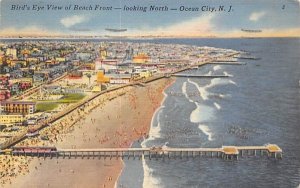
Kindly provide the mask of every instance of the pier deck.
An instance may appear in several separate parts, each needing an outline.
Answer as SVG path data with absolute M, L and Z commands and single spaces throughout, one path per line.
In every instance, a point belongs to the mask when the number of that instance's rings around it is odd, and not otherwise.
M 267 144 L 263 146 L 223 146 L 220 148 L 176 148 L 162 147 L 140 148 L 101 148 L 79 149 L 74 148 L 72 149 L 57 149 L 54 147 L 14 147 L 9 150 L 4 150 L 0 151 L 1 154 L 9 154 L 18 156 L 47 157 L 62 157 L 75 158 L 79 157 L 84 158 L 84 157 L 101 158 L 125 158 L 123 157 L 132 158 L 130 157 L 137 158 L 148 157 L 149 159 L 154 158 L 180 158 L 187 157 L 185 158 L 201 156 L 218 157 L 225 159 L 238 159 L 239 156 L 248 156 L 267 155 L 269 158 L 282 159 L 282 151 L 280 147 L 274 144 Z

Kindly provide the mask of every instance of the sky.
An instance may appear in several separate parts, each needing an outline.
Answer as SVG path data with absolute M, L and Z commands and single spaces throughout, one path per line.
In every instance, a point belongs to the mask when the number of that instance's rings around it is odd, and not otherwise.
M 115 36 L 119 35 L 132 36 L 158 36 L 181 37 L 242 37 L 246 36 L 255 37 L 300 37 L 300 0 L 185 0 L 183 1 L 177 0 L 70 0 L 0 0 L 0 37 L 13 36 L 62 36 L 66 35 L 83 36 L 99 36 L 110 35 Z M 149 11 L 150 6 L 163 7 L 168 7 L 168 11 Z M 123 8 L 147 7 L 147 11 L 127 11 Z M 91 6 L 93 10 L 74 10 L 75 5 L 88 7 Z M 106 28 L 121 29 L 127 29 L 127 31 L 118 33 L 105 30 Z M 199 11 L 180 11 L 180 7 L 191 8 L 199 8 Z M 102 7 L 112 7 L 112 10 L 95 10 L 95 6 Z M 253 30 L 260 30 L 263 32 L 245 32 L 240 29 Z M 53 10 L 53 6 L 61 6 L 63 10 Z M 32 6 L 39 7 L 45 7 L 41 10 L 34 10 Z M 224 6 L 225 11 L 218 11 L 220 6 Z M 217 11 L 209 11 L 214 7 Z M 26 10 L 16 10 L 24 7 Z M 65 9 L 71 6 L 71 10 Z

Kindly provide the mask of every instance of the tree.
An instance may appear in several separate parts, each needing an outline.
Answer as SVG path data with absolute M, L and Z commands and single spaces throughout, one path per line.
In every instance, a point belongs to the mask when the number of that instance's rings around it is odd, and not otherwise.
M 86 74 L 86 75 L 89 80 L 89 86 L 90 84 L 91 74 L 89 73 Z

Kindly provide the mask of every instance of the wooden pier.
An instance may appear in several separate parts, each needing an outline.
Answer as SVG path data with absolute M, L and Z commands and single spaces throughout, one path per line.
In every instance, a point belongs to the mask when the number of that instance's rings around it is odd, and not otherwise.
M 246 63 L 242 62 L 209 62 L 211 63 L 206 63 L 209 64 L 224 65 L 246 65 Z
M 0 153 L 5 154 L 10 154 L 16 156 L 26 156 L 50 158 L 56 157 L 57 158 L 78 158 L 85 159 L 83 158 L 102 159 L 108 159 L 117 158 L 127 159 L 131 158 L 136 159 L 146 158 L 150 160 L 153 159 L 180 159 L 185 158 L 208 157 L 214 157 L 221 158 L 225 160 L 238 160 L 239 156 L 241 157 L 250 156 L 266 156 L 269 158 L 282 159 L 282 151 L 280 147 L 274 144 L 267 144 L 263 146 L 223 146 L 220 148 L 172 148 L 166 147 L 136 148 L 111 148 L 89 149 L 57 149 L 54 147 L 48 147 L 51 149 L 47 149 L 47 147 L 14 147 L 10 150 L 2 150 Z
M 185 74 L 173 74 L 170 76 L 179 77 L 190 77 L 205 78 L 227 78 L 232 76 L 229 75 L 201 75 Z

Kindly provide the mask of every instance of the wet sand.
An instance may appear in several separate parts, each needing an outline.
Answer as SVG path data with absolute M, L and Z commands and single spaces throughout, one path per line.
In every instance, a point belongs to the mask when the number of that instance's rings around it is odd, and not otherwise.
M 126 89 L 126 94 L 108 101 L 107 96 L 100 96 L 105 98 L 104 103 L 82 118 L 72 126 L 73 131 L 55 137 L 57 141 L 51 144 L 59 148 L 82 148 L 129 147 L 132 142 L 140 139 L 142 141 L 143 137 L 147 136 L 150 126 L 152 115 L 159 106 L 163 98 L 163 90 L 172 83 L 173 79 L 163 79 L 150 83 L 145 87 L 131 87 Z M 96 187 L 114 187 L 118 177 L 120 175 L 123 165 L 122 160 L 114 158 L 110 159 L 86 158 L 82 159 L 79 156 L 77 159 L 73 158 L 69 159 L 55 158 L 45 160 L 42 158 L 33 158 L 29 166 L 29 172 L 24 175 L 20 175 L 13 179 L 12 184 L 6 184 L 5 187 L 87 187 L 91 188 Z

